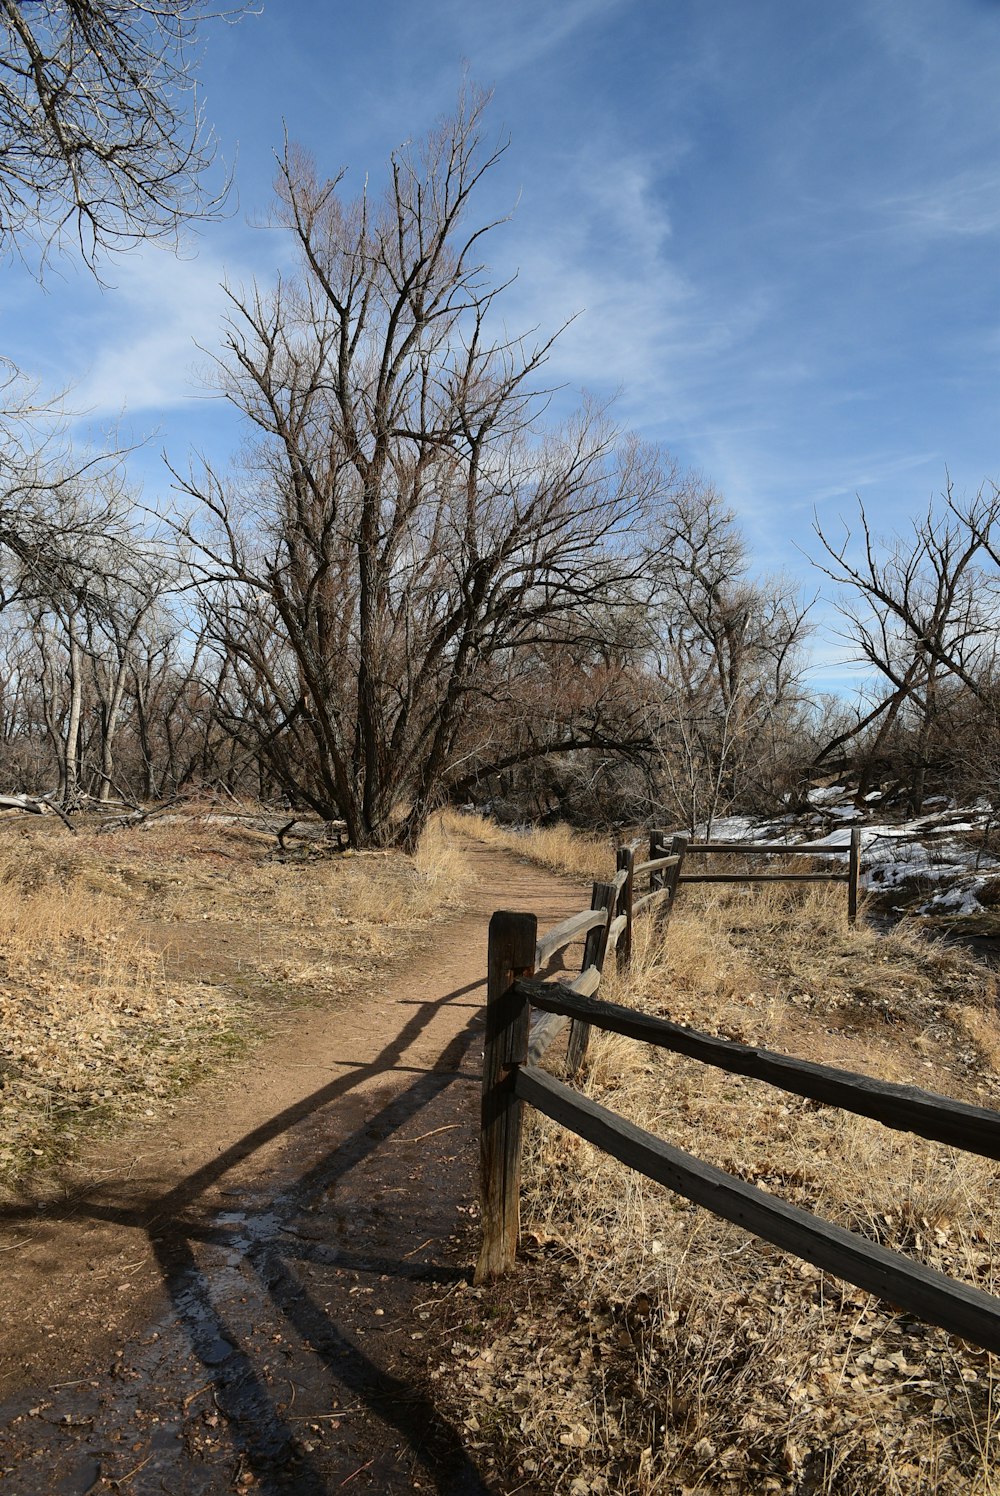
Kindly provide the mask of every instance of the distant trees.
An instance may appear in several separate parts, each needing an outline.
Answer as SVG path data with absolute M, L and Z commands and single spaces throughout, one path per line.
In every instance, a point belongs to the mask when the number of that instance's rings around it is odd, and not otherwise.
M 475 214 L 476 195 L 506 147 L 486 141 L 483 96 L 465 96 L 454 119 L 392 157 L 384 193 L 353 196 L 288 143 L 278 163 L 277 215 L 295 247 L 295 268 L 272 287 L 233 288 L 218 386 L 247 421 L 246 448 L 228 473 L 197 463 L 173 475 L 192 508 L 167 545 L 137 529 L 120 452 L 74 456 L 40 399 L 11 367 L 0 389 L 0 774 L 34 789 L 53 785 L 64 800 L 154 797 L 207 783 L 269 795 L 345 820 L 354 845 L 412 844 L 433 807 L 446 799 L 505 799 L 529 813 L 657 819 L 694 828 L 731 811 L 772 810 L 836 755 L 855 755 L 860 795 L 890 761 L 916 808 L 942 772 L 1000 796 L 1000 685 L 996 607 L 1000 582 L 1000 490 L 990 486 L 964 506 L 949 494 L 903 538 L 881 544 L 861 512 L 860 544 L 817 533 L 856 649 L 878 683 L 849 722 L 842 706 L 824 716 L 824 741 L 803 679 L 809 608 L 788 579 L 755 577 L 734 514 L 708 482 L 680 472 L 663 452 L 622 437 L 605 411 L 586 404 L 557 423 L 543 373 L 554 339 L 511 335 L 482 248 L 496 222 Z M 190 52 L 207 0 L 0 1 L 7 46 L 0 63 L 0 246 L 46 253 L 69 233 L 92 268 L 107 251 L 175 232 L 185 217 L 209 210 L 201 185 L 212 148 L 190 87 Z
M 222 13 L 197 0 L 0 0 L 0 251 L 28 257 L 30 245 L 38 248 L 43 262 L 54 245 L 73 243 L 93 271 L 103 253 L 176 234 L 183 222 L 213 210 L 202 184 L 214 150 L 195 95 L 192 51 L 201 21 Z M 62 437 L 53 404 L 0 355 L 0 545 L 20 577 L 30 573 L 36 591 L 46 573 L 63 594 L 81 568 L 77 552 L 87 549 L 89 524 L 99 521 L 94 502 L 80 504 L 81 493 L 98 494 L 121 484 L 121 451 L 75 458 Z
M 91 803 L 148 801 L 206 788 L 257 795 L 274 793 L 275 787 L 222 724 L 218 706 L 226 669 L 199 637 L 198 618 L 181 615 L 168 592 L 141 597 L 133 592 L 114 613 L 17 602 L 0 614 L 0 783 L 35 793 L 50 793 L 69 810 Z
M 650 695 L 652 798 L 669 819 L 680 819 L 690 830 L 732 810 L 773 810 L 801 773 L 802 718 L 808 699 L 802 682 L 809 606 L 786 578 L 752 580 L 744 543 L 733 512 L 710 484 L 690 478 L 675 486 L 663 508 L 656 537 L 659 590 L 647 617 L 652 633 L 649 665 L 657 687 Z
M 235 18 L 244 6 L 221 11 L 200 0 L 0 0 L 0 251 L 45 261 L 55 246 L 74 248 L 96 274 L 103 255 L 176 234 L 185 221 L 211 213 L 220 203 L 203 185 L 215 149 L 194 90 L 193 50 L 201 23 L 214 15 Z M 104 798 L 118 779 L 117 752 L 132 693 L 141 718 L 137 666 L 142 641 L 170 581 L 171 565 L 137 533 L 121 450 L 74 454 L 55 406 L 11 364 L 0 359 L 0 644 L 7 665 L 0 716 L 0 752 L 7 776 L 42 789 L 45 778 L 71 806 L 84 787 Z

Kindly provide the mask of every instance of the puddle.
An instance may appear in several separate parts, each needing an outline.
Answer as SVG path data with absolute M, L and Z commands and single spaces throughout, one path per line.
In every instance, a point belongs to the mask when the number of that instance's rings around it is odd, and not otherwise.
M 248 1195 L 200 1218 L 193 1206 L 157 1234 L 153 1243 L 172 1309 L 104 1363 L 73 1373 L 77 1386 L 24 1393 L 0 1407 L 0 1487 L 6 1496 L 95 1496 L 118 1485 L 131 1496 L 221 1496 L 234 1490 L 324 1496 L 351 1480 L 351 1491 L 409 1496 L 415 1486 L 453 1496 L 488 1496 L 490 1489 L 454 1431 L 420 1389 L 426 1342 L 412 1340 L 417 1305 L 432 1293 L 462 1285 L 463 1275 L 447 1263 L 446 1243 L 472 1201 L 478 1158 L 478 1084 L 462 1073 L 465 1045 L 446 1070 L 425 1072 L 402 1092 L 364 1101 L 356 1129 L 331 1151 L 321 1124 L 307 1127 L 286 1154 L 300 1172 L 270 1197 Z M 408 1126 L 411 1134 L 433 1135 L 420 1154 L 394 1145 Z

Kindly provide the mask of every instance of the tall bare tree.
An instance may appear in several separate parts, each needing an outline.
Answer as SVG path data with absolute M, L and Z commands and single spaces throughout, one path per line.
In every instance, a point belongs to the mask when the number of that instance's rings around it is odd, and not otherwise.
M 647 615 L 651 631 L 650 670 L 656 682 L 649 695 L 653 762 L 653 793 L 669 816 L 678 816 L 692 829 L 736 807 L 744 810 L 768 808 L 788 787 L 789 739 L 801 729 L 800 716 L 805 704 L 802 646 L 807 634 L 808 605 L 786 578 L 753 579 L 736 516 L 712 485 L 691 476 L 678 482 L 665 505 L 655 543 L 662 548 L 659 594 Z
M 1000 492 L 990 485 L 964 506 L 957 501 L 949 484 L 941 513 L 932 506 L 915 522 L 909 535 L 880 540 L 861 505 L 857 540 L 848 529 L 837 543 L 815 525 L 826 558 L 816 563 L 841 589 L 840 608 L 861 660 L 875 671 L 870 705 L 858 713 L 856 721 L 827 741 L 816 758 L 818 763 L 862 732 L 869 733 L 864 755 L 870 770 L 875 770 L 901 727 L 917 724 L 908 770 L 910 800 L 916 810 L 921 806 L 933 742 L 940 747 L 949 734 L 948 719 L 959 709 L 963 692 L 997 719 L 1000 634 L 996 622 L 998 587 L 996 530 L 1000 514 Z M 866 791 L 869 778 L 863 769 L 858 794 Z
M 202 522 L 188 531 L 199 552 L 204 602 L 231 667 L 233 731 L 248 733 L 291 794 L 327 815 L 342 815 L 358 845 L 414 838 L 432 806 L 461 774 L 457 758 L 490 760 L 488 719 L 515 706 L 520 657 L 552 641 L 596 635 L 604 612 L 622 602 L 639 565 L 639 540 L 664 483 L 656 455 L 620 441 L 601 412 L 585 408 L 557 432 L 542 424 L 547 396 L 538 379 L 552 341 L 533 343 L 500 332 L 496 285 L 479 257 L 490 222 L 469 220 L 470 200 L 506 147 L 484 142 L 482 97 L 474 97 L 418 149 L 407 146 L 393 156 L 383 198 L 343 198 L 343 175 L 323 180 L 303 153 L 286 146 L 278 176 L 279 210 L 298 250 L 298 272 L 271 290 L 229 291 L 232 308 L 222 388 L 257 430 L 241 473 L 226 479 L 208 469 L 186 475 L 180 485 L 199 502 Z M 536 755 L 577 739 L 560 723 L 526 748 Z
M 105 252 L 176 234 L 183 222 L 218 207 L 203 189 L 204 175 L 215 151 L 194 87 L 194 48 L 200 27 L 210 16 L 236 18 L 245 8 L 242 2 L 222 12 L 202 0 L 0 0 L 0 252 L 27 254 L 37 246 L 43 263 L 54 244 L 74 242 L 92 271 Z M 10 362 L 0 357 L 0 570 L 4 571 L 0 608 L 18 594 L 65 604 L 95 588 L 93 535 L 103 533 L 101 506 L 124 484 L 122 450 L 74 457 L 56 413 L 57 401 L 42 396 Z M 94 497 L 88 504 L 79 501 L 85 489 Z

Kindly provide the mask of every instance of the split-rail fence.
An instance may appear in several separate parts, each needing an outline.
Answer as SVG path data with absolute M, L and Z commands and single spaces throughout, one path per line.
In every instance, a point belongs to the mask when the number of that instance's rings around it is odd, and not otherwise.
M 677 1148 L 601 1106 L 541 1068 L 537 1064 L 558 1033 L 570 1022 L 566 1068 L 571 1078 L 579 1073 L 594 1026 L 693 1058 L 725 1071 L 762 1080 L 784 1091 L 877 1120 L 882 1124 L 992 1159 L 1000 1159 L 1000 1113 L 919 1089 L 725 1040 L 598 998 L 602 969 L 612 953 L 620 969 L 629 966 L 634 916 L 648 911 L 665 926 L 681 883 L 689 881 L 847 880 L 849 918 L 856 918 L 861 839 L 853 832 L 847 873 L 685 873 L 686 857 L 696 853 L 818 854 L 823 848 L 702 843 L 652 833 L 649 859 L 636 863 L 634 848 L 619 847 L 615 879 L 594 884 L 590 907 L 539 936 L 534 914 L 499 911 L 491 919 L 482 1104 L 481 1163 L 483 1241 L 475 1278 L 481 1283 L 513 1270 L 518 1242 L 522 1115 L 526 1103 L 630 1167 L 770 1243 L 988 1351 L 1000 1351 L 1000 1300 L 776 1197 Z M 535 974 L 582 934 L 586 938 L 581 974 L 572 982 L 536 980 Z M 648 888 L 637 897 L 637 879 L 648 875 Z

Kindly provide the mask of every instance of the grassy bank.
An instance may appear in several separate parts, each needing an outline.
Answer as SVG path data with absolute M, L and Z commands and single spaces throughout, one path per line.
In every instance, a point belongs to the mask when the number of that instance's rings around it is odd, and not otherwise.
M 175 814 L 105 834 L 84 826 L 76 837 L 54 822 L 0 822 L 0 881 L 5 916 L 0 927 L 0 1179 L 10 1184 L 31 1168 L 66 1156 L 84 1130 L 137 1117 L 154 1118 L 178 1092 L 242 1053 L 297 1003 L 341 1001 L 459 897 L 467 874 L 453 837 L 438 823 L 432 824 L 414 858 L 393 854 L 337 856 L 318 843 L 278 858 L 275 837 L 253 824 L 207 812 Z
M 442 824 L 456 834 L 466 833 L 489 846 L 514 853 L 537 865 L 567 876 L 590 880 L 612 877 L 615 871 L 613 837 L 587 835 L 562 824 L 546 827 L 522 829 L 500 825 L 488 817 L 473 813 L 448 810 L 442 816 Z

